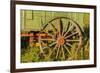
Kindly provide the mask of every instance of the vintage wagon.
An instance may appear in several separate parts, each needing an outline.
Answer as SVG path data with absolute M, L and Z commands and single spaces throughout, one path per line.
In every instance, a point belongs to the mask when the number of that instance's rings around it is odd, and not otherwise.
M 74 18 L 68 16 L 68 13 L 66 13 L 64 14 L 62 13 L 62 15 L 52 16 L 55 15 L 55 14 L 52 13 L 50 16 L 50 12 L 49 13 L 44 11 L 44 12 L 42 12 L 42 14 L 41 14 L 41 12 L 38 11 L 39 13 L 37 14 L 37 13 L 35 13 L 35 11 L 29 11 L 28 12 L 26 11 L 26 16 L 25 15 L 23 16 L 24 17 L 24 20 L 23 21 L 24 21 L 24 24 L 23 25 L 24 25 L 24 29 L 28 27 L 25 26 L 25 22 L 26 22 L 26 25 L 28 24 L 28 21 L 33 20 L 34 19 L 35 20 L 36 19 L 36 21 L 33 22 L 37 22 L 37 24 L 33 25 L 33 23 L 32 24 L 30 23 L 31 24 L 30 27 L 32 27 L 33 26 L 34 27 L 35 25 L 40 24 L 41 25 L 40 28 L 38 30 L 34 30 L 35 28 L 33 30 L 28 30 L 28 32 L 24 32 L 25 33 L 21 32 L 21 39 L 22 39 L 22 43 L 23 43 L 23 38 L 27 37 L 28 39 L 27 41 L 24 41 L 24 44 L 25 42 L 28 42 L 28 45 L 29 47 L 38 46 L 40 48 L 40 54 L 45 58 L 47 58 L 51 56 L 52 57 L 52 55 L 55 56 L 56 59 L 59 57 L 59 54 L 64 61 L 67 57 L 69 59 L 73 57 L 69 57 L 67 55 L 71 55 L 72 54 L 70 49 L 74 49 L 76 52 L 75 53 L 78 53 L 79 50 L 82 48 L 83 45 L 85 44 L 83 44 L 84 41 L 83 41 L 83 38 L 84 38 L 84 32 L 82 27 L 80 27 L 81 24 L 80 24 L 76 22 Z M 43 19 L 45 19 L 46 20 L 46 22 L 44 23 Z M 38 16 L 41 16 L 41 18 L 38 18 Z M 78 18 L 79 20 L 83 20 L 82 18 L 80 19 Z M 47 49 L 50 49 L 48 53 Z M 21 11 L 24 12 L 24 14 L 25 14 L 25 11 Z M 34 15 L 34 18 L 33 18 L 33 15 Z M 77 19 L 77 16 L 76 16 L 76 19 Z M 45 14 L 43 15 L 43 13 Z M 48 16 L 47 14 L 49 14 Z M 43 15 L 42 17 L 41 15 Z M 43 16 L 45 16 L 45 18 Z M 48 19 L 47 21 L 46 19 Z M 36 18 L 35 18 L 36 15 Z M 78 14 L 76 13 L 78 15 Z M 80 17 L 78 16 L 78 17 Z M 25 17 L 27 17 L 25 18 Z M 34 13 L 33 12 L 34 12 Z M 57 14 L 57 13 L 56 13 Z M 60 14 L 60 13 L 59 13 Z M 28 14 L 28 15 L 27 14 Z M 39 14 L 40 14 L 40 15 Z M 50 18 L 51 17 L 51 18 Z M 27 21 L 27 22 L 26 21 Z M 29 26 L 29 25 L 28 25 Z M 86 36 L 86 35 L 85 35 Z M 26 40 L 26 39 L 25 39 Z M 25 45 L 24 45 L 25 46 Z M 61 51 L 61 52 L 60 52 Z M 49 54 L 48 54 L 49 53 Z

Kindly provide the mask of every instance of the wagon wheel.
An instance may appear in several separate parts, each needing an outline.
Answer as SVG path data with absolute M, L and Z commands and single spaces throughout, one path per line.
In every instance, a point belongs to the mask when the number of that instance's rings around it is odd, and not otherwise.
M 51 58 L 53 60 L 69 60 L 67 59 L 72 58 L 72 53 L 71 49 L 74 49 L 76 54 L 77 52 L 78 54 L 78 50 L 82 47 L 82 35 L 81 30 L 78 24 L 73 20 L 69 18 L 65 17 L 59 17 L 55 18 L 47 23 L 42 29 L 41 32 L 41 34 L 44 33 L 47 35 L 39 37 L 39 41 L 41 45 L 40 48 L 41 52 L 46 59 Z

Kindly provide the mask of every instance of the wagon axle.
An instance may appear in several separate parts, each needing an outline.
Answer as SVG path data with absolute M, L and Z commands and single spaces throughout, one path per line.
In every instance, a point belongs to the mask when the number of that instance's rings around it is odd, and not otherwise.
M 64 45 L 65 41 L 63 37 L 58 37 L 57 42 L 58 45 Z

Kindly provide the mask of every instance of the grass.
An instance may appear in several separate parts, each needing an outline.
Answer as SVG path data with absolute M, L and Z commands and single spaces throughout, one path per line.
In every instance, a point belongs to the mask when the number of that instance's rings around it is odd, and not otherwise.
M 32 48 L 27 48 L 23 50 L 25 50 L 23 54 L 21 54 L 21 62 L 25 63 L 26 62 L 38 62 L 39 60 L 38 54 L 39 52 L 39 48 L 38 47 L 34 47 Z
M 39 47 L 33 46 L 35 47 L 29 48 L 29 47 L 25 49 L 22 49 L 23 52 L 21 54 L 21 61 L 22 63 L 35 62 L 49 61 L 60 61 L 64 60 L 61 55 L 61 52 L 60 54 L 59 52 L 60 56 L 59 55 L 57 59 L 56 60 L 54 56 L 44 58 L 40 57 L 40 52 Z M 75 47 L 75 43 L 73 46 L 70 50 L 71 54 L 64 54 L 68 56 L 67 57 L 65 60 L 84 60 L 89 59 L 89 49 L 90 51 L 89 47 L 90 49 L 89 44 L 89 39 L 84 46 L 76 53 Z M 47 54 L 45 55 L 47 55 L 52 51 L 49 49 L 45 50 L 47 51 Z M 56 53 L 56 52 L 55 51 L 55 53 Z

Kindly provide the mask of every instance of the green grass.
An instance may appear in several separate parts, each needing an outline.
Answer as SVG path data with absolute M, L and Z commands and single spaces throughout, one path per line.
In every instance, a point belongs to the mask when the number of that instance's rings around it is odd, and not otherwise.
M 65 59 L 62 58 L 61 53 L 58 54 L 60 54 L 56 60 L 54 56 L 43 58 L 40 57 L 40 51 L 39 47 L 33 47 L 31 48 L 27 48 L 22 50 L 23 52 L 21 54 L 21 62 L 24 63 L 33 62 L 37 62 L 50 61 L 62 61 Z M 76 54 L 75 45 L 75 43 L 73 46 L 70 50 L 71 54 L 66 54 L 68 53 L 64 54 L 68 56 L 67 57 L 65 60 L 84 60 L 89 59 L 89 47 L 90 49 L 89 44 L 89 39 L 86 43 L 85 47 L 84 45 Z M 46 50 L 47 54 L 45 55 L 50 55 L 48 54 L 52 51 L 50 48 Z
M 39 57 L 38 52 L 39 54 L 39 48 L 38 47 L 35 47 L 31 48 L 23 49 L 25 50 L 23 54 L 21 54 L 21 62 L 24 62 L 22 63 L 27 62 L 36 62 L 40 61 L 38 55 Z

